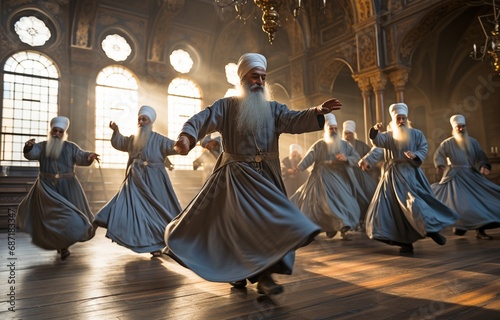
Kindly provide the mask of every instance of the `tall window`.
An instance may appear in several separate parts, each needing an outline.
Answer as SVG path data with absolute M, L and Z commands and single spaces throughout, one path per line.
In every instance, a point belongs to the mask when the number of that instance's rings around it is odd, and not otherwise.
M 172 139 L 176 139 L 181 130 L 184 123 L 193 115 L 201 110 L 201 95 L 198 86 L 192 81 L 188 79 L 179 77 L 172 80 L 168 88 L 168 136 Z M 191 150 L 187 156 L 180 156 L 178 155 L 169 157 L 177 170 L 193 170 L 193 162 L 201 153 L 200 147 L 196 147 L 195 149 Z
M 51 59 L 37 52 L 24 51 L 15 54 L 8 58 L 4 66 L 4 83 L 0 151 L 0 165 L 15 166 L 39 166 L 36 162 L 25 160 L 22 152 L 25 141 L 33 137 L 38 141 L 46 139 L 49 129 L 50 120 L 58 114 L 59 72 Z
M 110 66 L 105 68 L 98 74 L 96 84 L 96 145 L 95 149 L 97 153 L 101 155 L 102 162 L 102 167 L 111 168 L 125 168 L 128 158 L 128 153 L 114 149 L 111 145 L 110 139 L 112 135 L 112 131 L 109 127 L 110 120 L 116 122 L 119 127 L 120 132 L 124 135 L 128 135 L 135 134 L 137 130 L 138 92 L 138 84 L 134 75 L 127 69 L 121 66 Z

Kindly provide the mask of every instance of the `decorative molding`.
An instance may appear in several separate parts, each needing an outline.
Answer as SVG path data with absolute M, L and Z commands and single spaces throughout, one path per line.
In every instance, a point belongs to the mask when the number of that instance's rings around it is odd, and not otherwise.
M 73 25 L 71 45 L 74 47 L 89 49 L 93 48 L 92 47 L 92 37 L 94 33 L 95 29 L 95 23 L 98 6 L 98 0 L 82 0 L 77 2 L 77 6 L 75 10 Z

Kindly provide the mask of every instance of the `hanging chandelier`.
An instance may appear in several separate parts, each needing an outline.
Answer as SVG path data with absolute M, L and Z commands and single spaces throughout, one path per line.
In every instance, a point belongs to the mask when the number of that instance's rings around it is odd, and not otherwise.
M 489 60 L 496 74 L 500 74 L 500 41 L 499 18 L 499 11 L 496 6 L 495 0 L 492 1 L 493 13 L 485 15 L 478 16 L 478 19 L 485 37 L 484 44 L 478 48 L 474 43 L 472 52 L 470 53 L 470 57 L 475 60 L 480 61 Z M 487 29 L 491 29 L 488 32 Z
M 262 29 L 268 36 L 269 42 L 272 44 L 275 38 L 275 34 L 281 25 L 281 19 L 282 15 L 291 14 L 295 20 L 301 12 L 308 15 L 316 14 L 325 10 L 326 6 L 326 0 L 305 0 L 309 3 L 308 7 L 313 8 L 313 12 L 307 12 L 302 0 L 214 0 L 215 4 L 223 11 L 229 8 L 233 8 L 236 14 L 236 18 L 245 22 L 252 17 L 257 18 L 256 7 L 262 11 Z

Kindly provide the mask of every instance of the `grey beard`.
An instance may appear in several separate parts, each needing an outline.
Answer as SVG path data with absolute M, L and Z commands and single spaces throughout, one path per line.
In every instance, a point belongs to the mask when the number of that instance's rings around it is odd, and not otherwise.
M 138 130 L 136 135 L 134 136 L 132 144 L 132 153 L 135 154 L 142 152 L 146 145 L 152 132 L 152 125 L 147 125 L 149 126 L 138 127 Z
M 331 134 L 327 131 L 325 131 L 324 139 L 327 144 L 328 148 L 328 152 L 329 154 L 333 154 L 335 155 L 339 153 L 341 148 L 341 140 L 338 135 L 339 134 L 333 133 L 335 134 Z
M 404 150 L 404 151 L 408 150 L 410 138 L 410 131 L 408 127 L 406 126 L 398 126 L 394 124 L 391 121 L 392 136 L 396 145 L 400 150 Z
M 252 92 L 248 86 L 244 86 L 244 93 L 239 103 L 236 121 L 236 127 L 238 132 L 243 133 L 259 132 L 262 128 L 266 127 L 268 122 L 272 116 L 270 104 L 266 97 L 265 87 L 263 87 L 263 91 L 258 91 Z
M 62 139 L 55 137 L 54 137 L 49 134 L 47 140 L 47 142 L 45 152 L 46 157 L 53 159 L 58 159 L 62 151 L 65 139 L 64 136 Z
M 465 132 L 462 134 L 454 132 L 454 137 L 460 149 L 466 152 L 469 152 L 471 147 L 470 146 L 470 140 L 468 135 L 469 134 Z

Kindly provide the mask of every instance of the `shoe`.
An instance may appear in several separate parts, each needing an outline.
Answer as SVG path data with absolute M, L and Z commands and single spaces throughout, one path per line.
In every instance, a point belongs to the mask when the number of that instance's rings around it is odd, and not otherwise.
M 428 233 L 427 236 L 431 237 L 435 243 L 437 243 L 439 245 L 445 245 L 446 243 L 446 238 L 438 233 L 439 232 L 431 232 L 433 233 Z
M 337 233 L 337 231 L 332 231 L 334 232 L 326 232 L 327 239 L 328 238 L 334 238 Z
M 65 260 L 66 258 L 70 256 L 71 253 L 70 252 L 66 247 L 65 249 L 61 249 L 60 252 L 61 260 Z
M 345 227 L 341 228 L 340 233 L 341 231 L 341 236 L 342 240 L 347 241 L 353 240 L 346 234 L 351 228 L 348 226 L 343 226 Z
M 485 230 L 477 229 L 476 232 L 476 237 L 477 239 L 486 240 L 492 240 L 493 238 L 493 237 L 488 235 L 483 231 Z
M 155 251 L 150 253 L 152 256 L 153 257 L 161 257 L 162 253 L 162 252 L 158 250 L 159 251 Z
M 229 282 L 229 284 L 230 284 L 235 288 L 240 289 L 245 288 L 247 284 L 247 280 L 245 279 L 236 281 L 232 282 Z
M 403 244 L 400 249 L 400 253 L 412 253 L 414 250 L 414 248 L 412 244 Z
M 453 228 L 453 234 L 456 235 L 461 236 L 466 235 L 464 234 L 468 231 L 464 229 L 461 229 Z
M 280 285 L 276 283 L 273 279 L 270 274 L 264 274 L 259 277 L 259 278 L 257 286 L 257 290 L 259 294 L 270 295 L 274 295 L 282 293 L 284 290 L 283 286 Z

